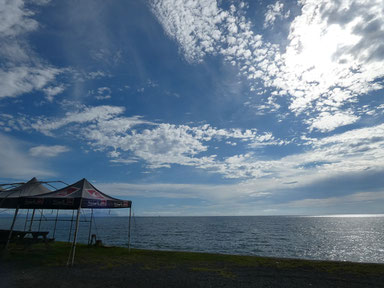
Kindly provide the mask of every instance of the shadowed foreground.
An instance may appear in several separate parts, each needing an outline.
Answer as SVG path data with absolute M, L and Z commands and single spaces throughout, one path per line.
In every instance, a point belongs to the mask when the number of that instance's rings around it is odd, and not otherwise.
M 0 282 L 2 288 L 15 287 L 69 287 L 73 288 L 80 287 L 206 287 L 384 287 L 384 264 L 367 264 L 343 262 L 313 261 L 245 256 L 221 255 L 216 254 L 141 250 L 134 249 L 129 252 L 127 248 L 111 247 L 89 247 L 82 245 L 78 245 L 75 263 L 73 267 L 65 267 L 70 247 L 65 243 L 52 243 L 49 248 L 39 244 L 28 248 L 14 246 L 0 261 Z

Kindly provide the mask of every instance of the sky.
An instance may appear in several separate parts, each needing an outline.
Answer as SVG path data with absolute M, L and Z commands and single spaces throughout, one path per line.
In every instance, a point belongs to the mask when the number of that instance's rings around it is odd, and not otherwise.
M 384 213 L 384 2 L 380 0 L 323 0 L 275 1 L 153 0 L 132 1 L 116 0 L 51 1 L 47 0 L 0 0 L 0 179 L 2 183 L 28 180 L 35 176 L 41 180 L 62 180 L 71 184 L 85 177 L 102 191 L 116 197 L 133 200 L 134 215 L 149 216 L 244 215 L 299 215 Z

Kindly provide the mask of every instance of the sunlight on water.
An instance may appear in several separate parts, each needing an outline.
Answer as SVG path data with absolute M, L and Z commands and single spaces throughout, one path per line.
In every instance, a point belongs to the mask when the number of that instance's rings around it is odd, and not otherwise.
M 327 217 L 344 218 L 353 218 L 376 217 L 384 217 L 384 214 L 337 214 L 333 215 L 318 215 L 300 216 L 303 217 L 311 217 L 316 218 Z

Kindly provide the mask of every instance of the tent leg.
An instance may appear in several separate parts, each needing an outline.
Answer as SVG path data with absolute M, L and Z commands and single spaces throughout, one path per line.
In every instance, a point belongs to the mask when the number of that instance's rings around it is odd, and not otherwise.
M 91 214 L 90 223 L 89 230 L 88 241 L 88 245 L 90 245 L 91 231 L 92 227 L 93 213 L 93 207 L 91 210 Z
M 28 208 L 27 213 L 24 227 L 24 231 L 26 231 L 26 228 L 28 220 L 29 213 L 29 209 Z
M 34 221 L 35 211 L 37 209 L 33 209 L 32 217 L 31 218 L 30 222 L 29 231 L 33 230 L 32 229 L 33 221 Z
M 131 230 L 131 212 L 132 208 L 130 206 L 129 211 L 129 216 L 128 231 L 128 251 L 130 251 L 130 246 Z
M 68 242 L 70 242 L 70 240 L 72 232 L 73 221 L 74 213 L 75 210 L 73 210 L 71 221 L 70 232 L 69 233 Z
M 57 214 L 56 215 L 54 229 L 53 234 L 52 238 L 53 236 L 53 240 L 55 238 L 55 234 L 57 225 L 58 217 L 59 209 L 57 209 Z
M 69 257 L 67 262 L 67 266 L 73 266 L 74 262 L 75 253 L 76 245 L 77 235 L 79 227 L 80 214 L 81 206 L 80 204 L 80 206 L 78 209 L 76 221 L 76 225 L 74 235 L 74 237 L 71 249 L 70 257 Z
M 4 250 L 6 251 L 8 248 L 12 235 L 12 234 L 16 220 L 19 209 L 19 206 L 17 206 L 13 219 L 10 230 L 6 244 Z
M 42 218 L 43 216 L 43 211 L 45 210 L 41 209 L 40 217 L 39 222 L 38 231 L 40 232 Z

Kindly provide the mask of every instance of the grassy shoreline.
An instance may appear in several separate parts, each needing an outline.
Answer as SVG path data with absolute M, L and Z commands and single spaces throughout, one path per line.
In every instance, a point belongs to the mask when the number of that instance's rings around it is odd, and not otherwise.
M 120 247 L 89 247 L 85 245 L 78 245 L 76 252 L 75 266 L 71 267 L 65 267 L 69 251 L 68 243 L 55 242 L 50 244 L 48 248 L 41 244 L 34 245 L 27 249 L 15 246 L 4 256 L 0 262 L 10 276 L 14 272 L 15 278 L 10 287 L 18 287 L 18 272 L 23 271 L 33 283 L 41 285 L 41 280 L 46 284 L 62 287 L 60 270 L 64 271 L 74 279 L 79 271 L 83 271 L 86 282 L 95 285 L 104 282 L 118 287 L 128 275 L 135 274 L 137 278 L 128 277 L 133 285 L 124 287 L 187 287 L 232 287 L 236 286 L 251 287 L 256 283 L 261 287 L 299 287 L 307 284 L 313 287 L 374 287 L 384 287 L 384 264 L 327 261 L 292 259 L 205 253 L 164 251 L 131 249 Z M 43 279 L 39 279 L 37 271 L 50 271 L 51 276 L 47 276 Z M 101 280 L 94 284 L 94 276 L 90 275 L 85 271 L 91 271 L 96 274 Z M 74 283 L 69 287 L 86 287 Z M 21 281 L 20 287 L 27 287 Z

